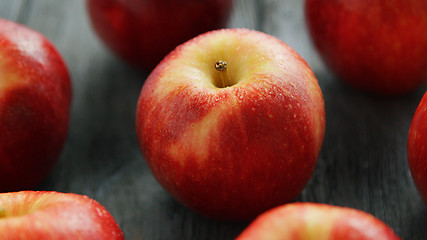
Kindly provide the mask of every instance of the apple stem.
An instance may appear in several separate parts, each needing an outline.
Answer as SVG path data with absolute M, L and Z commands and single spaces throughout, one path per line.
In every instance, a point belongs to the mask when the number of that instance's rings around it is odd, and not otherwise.
M 215 64 L 215 68 L 219 73 L 221 81 L 221 86 L 219 87 L 223 88 L 229 86 L 230 86 L 228 74 L 227 69 L 227 63 L 224 61 L 217 61 Z
M 0 207 L 0 218 L 2 218 L 6 217 L 6 212 L 4 208 Z

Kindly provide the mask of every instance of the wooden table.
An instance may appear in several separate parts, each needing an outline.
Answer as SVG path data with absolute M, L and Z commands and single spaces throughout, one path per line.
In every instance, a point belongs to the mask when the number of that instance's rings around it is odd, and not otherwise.
M 128 239 L 232 239 L 249 223 L 233 223 L 210 220 L 193 213 L 172 199 L 157 183 L 146 166 L 137 144 L 134 123 L 137 98 L 148 73 L 139 72 L 125 64 L 106 49 L 92 31 L 83 0 L 0 0 L 0 16 L 26 25 L 44 34 L 55 44 L 67 63 L 73 80 L 73 100 L 69 136 L 56 168 L 38 189 L 71 192 L 88 195 L 103 204 L 114 216 Z M 407 164 L 406 147 L 408 129 L 414 112 L 425 90 L 425 86 L 410 94 L 394 98 L 386 98 L 365 94 L 351 89 L 338 81 L 323 64 L 314 49 L 308 36 L 303 16 L 303 1 L 294 0 L 236 0 L 234 11 L 228 27 L 244 27 L 260 30 L 278 37 L 287 43 L 303 56 L 314 71 L 324 94 L 327 120 L 325 141 L 313 177 L 299 197 L 298 201 L 312 201 L 356 208 L 369 212 L 388 224 L 404 239 L 418 240 L 427 239 L 427 210 L 413 184 Z

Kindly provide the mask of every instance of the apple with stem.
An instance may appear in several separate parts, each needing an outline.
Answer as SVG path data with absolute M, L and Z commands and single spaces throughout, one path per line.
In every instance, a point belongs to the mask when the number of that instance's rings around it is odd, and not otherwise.
M 316 78 L 306 62 L 293 50 L 279 39 L 261 32 L 245 29 L 224 29 L 205 33 L 177 47 L 150 74 L 141 91 L 137 106 L 136 121 L 137 134 L 142 152 L 149 167 L 158 181 L 173 197 L 186 206 L 207 217 L 229 220 L 249 220 L 266 210 L 280 204 L 294 200 L 309 181 L 315 168 L 323 140 L 325 127 L 325 113 L 323 97 Z
M 47 176 L 58 159 L 67 136 L 71 95 L 71 85 L 68 70 L 63 60 L 51 42 L 39 33 L 24 26 L 5 19 L 0 19 L 0 191 L 26 190 L 35 186 Z
M 91 240 L 95 239 L 102 240 L 115 240 L 124 239 L 123 234 L 115 220 L 107 210 L 96 201 L 86 196 L 72 193 L 63 193 L 48 191 L 22 191 L 20 192 L 12 192 L 0 194 L 0 231 L 2 239 L 15 240 L 52 240 L 57 239 L 65 240 L 70 239 Z
M 374 216 L 363 211 L 345 207 L 340 207 L 326 204 L 297 202 L 277 207 L 265 212 L 256 218 L 236 239 L 237 240 L 315 240 L 321 239 L 330 240 L 399 240 L 399 238 L 390 227 Z
M 407 150 L 409 167 L 415 184 L 423 199 L 427 206 L 427 91 L 426 91 L 416 110 L 411 123 L 408 135 Z
M 383 95 L 394 95 L 403 94 L 415 89 L 427 81 L 427 1 L 421 0 L 362 0 L 354 1 L 332 0 L 306 0 L 305 9 L 306 20 L 311 38 L 320 55 L 328 67 L 336 74 L 339 79 L 360 90 Z
M 91 22 L 94 30 L 107 46 L 116 54 L 129 63 L 143 70 L 152 70 L 160 61 L 166 55 L 178 45 L 204 32 L 225 27 L 232 9 L 233 0 L 182 0 L 178 1 L 160 0 L 87 0 L 87 6 Z

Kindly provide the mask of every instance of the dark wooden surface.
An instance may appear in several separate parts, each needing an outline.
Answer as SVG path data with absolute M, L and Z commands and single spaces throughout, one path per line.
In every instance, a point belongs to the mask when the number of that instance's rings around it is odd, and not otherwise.
M 131 68 L 111 54 L 94 34 L 88 20 L 83 0 L 0 0 L 0 16 L 26 25 L 42 33 L 54 43 L 66 61 L 73 80 L 73 100 L 69 136 L 60 159 L 53 172 L 38 189 L 85 194 L 103 204 L 113 215 L 128 239 L 232 239 L 249 223 L 233 223 L 210 220 L 193 213 L 172 199 L 157 183 L 148 169 L 138 148 L 134 126 L 136 102 L 142 85 L 148 74 Z M 416 240 L 427 239 L 427 208 L 422 202 L 413 184 L 407 164 L 406 149 L 407 134 L 413 114 L 425 90 L 425 85 L 416 91 L 404 96 L 389 98 L 375 96 L 355 91 L 339 82 L 323 64 L 314 49 L 308 36 L 303 16 L 303 0 L 242 0 L 237 1 L 228 27 L 244 27 L 260 30 L 280 38 L 303 56 L 314 71 L 324 94 L 326 111 L 326 136 L 314 176 L 299 197 L 298 201 L 312 201 L 356 208 L 369 212 L 388 224 L 404 239 Z

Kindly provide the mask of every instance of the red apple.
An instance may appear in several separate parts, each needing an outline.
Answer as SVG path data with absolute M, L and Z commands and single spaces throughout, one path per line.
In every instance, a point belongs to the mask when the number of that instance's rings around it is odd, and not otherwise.
M 10 191 L 27 189 L 33 187 L 46 177 L 56 162 L 60 154 L 67 135 L 68 127 L 71 90 L 69 74 L 63 60 L 53 45 L 42 35 L 22 25 L 0 18 L 0 191 Z
M 316 240 L 320 239 L 329 240 L 399 240 L 400 238 L 384 223 L 370 214 L 355 209 L 324 204 L 310 203 L 292 203 L 274 208 L 262 214 L 253 221 L 235 240 Z
M 152 70 L 160 60 L 178 45 L 198 35 L 207 31 L 224 27 L 226 24 L 232 8 L 232 0 L 182 0 L 178 1 L 162 0 L 87 0 L 87 5 L 90 18 L 95 31 L 110 49 L 126 61 L 143 70 Z
M 124 239 L 123 234 L 118 225 L 110 214 L 104 207 L 94 200 L 86 196 L 70 193 L 48 192 L 23 191 L 21 192 L 0 193 L 0 227 L 1 239 L 16 240 L 50 240 L 57 239 L 65 240 L 70 239 L 91 240 L 95 239 L 100 240 L 113 240 Z
M 136 126 L 140 147 L 153 174 L 164 188 L 181 203 L 208 217 L 232 220 L 247 220 L 272 207 L 295 199 L 311 177 L 315 167 L 324 136 L 325 118 L 323 97 L 316 78 L 306 62 L 290 47 L 275 37 L 260 32 L 244 29 L 228 29 L 208 32 L 197 37 L 176 48 L 152 72 L 143 86 L 137 106 Z
M 355 88 L 372 93 L 386 95 L 394 95 L 406 93 L 416 88 L 427 80 L 427 1 L 423 0 L 341 0 L 306 0 L 305 11 L 307 25 L 314 44 L 327 66 L 342 80 Z
M 413 117 L 410 127 L 408 137 L 407 149 L 408 157 L 408 162 L 410 169 L 414 182 L 424 201 L 427 205 L 427 91 L 426 91 Z

